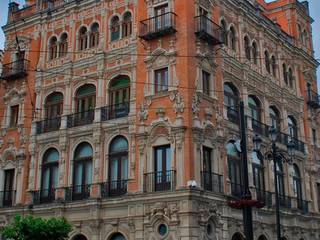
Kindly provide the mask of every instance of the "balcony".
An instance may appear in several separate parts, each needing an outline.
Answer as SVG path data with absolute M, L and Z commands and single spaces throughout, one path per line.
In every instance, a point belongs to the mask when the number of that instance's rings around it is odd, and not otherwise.
M 280 207 L 288 209 L 291 209 L 292 207 L 292 198 L 288 196 L 280 195 L 279 196 L 279 203 Z
M 139 37 L 147 41 L 163 37 L 164 36 L 171 35 L 177 32 L 176 27 L 176 14 L 171 12 L 169 12 L 141 21 L 140 24 L 140 33 Z
M 13 206 L 14 201 L 16 192 L 15 190 L 8 190 L 6 191 L 0 191 L 0 198 L 1 202 L 0 203 L 0 207 L 9 207 Z
M 82 112 L 81 112 L 73 114 L 67 116 L 67 127 L 70 128 L 78 126 L 81 126 L 93 123 L 94 119 L 94 111 L 93 109 L 88 111 Z
M 67 187 L 65 190 L 65 201 L 68 202 L 81 200 L 85 200 L 90 198 L 90 189 L 91 185 L 87 184 L 85 185 L 76 185 L 71 187 Z
M 168 171 L 163 171 L 155 172 L 144 174 L 144 192 L 156 192 L 167 191 L 171 191 L 175 190 L 176 184 L 176 173 L 173 169 Z
M 238 183 L 235 183 L 231 182 L 231 193 L 232 197 L 239 198 L 241 198 L 243 194 L 243 185 Z
M 202 186 L 204 190 L 216 193 L 223 193 L 223 176 L 215 173 L 209 172 L 203 171 L 205 172 L 201 172 L 201 186 Z
M 33 204 L 38 204 L 51 203 L 55 201 L 55 189 L 53 188 L 51 189 L 44 189 L 32 192 Z
M 269 208 L 272 207 L 272 193 L 264 190 L 265 189 L 256 189 L 256 200 L 257 200 L 265 206 Z
M 235 107 L 229 107 L 228 105 L 227 110 L 227 117 L 229 121 L 233 123 L 238 125 L 240 124 L 240 120 L 239 111 L 235 109 L 233 108 Z
M 298 198 L 296 199 L 297 203 L 297 208 L 303 212 L 301 213 L 308 213 L 309 211 L 308 205 L 308 201 L 301 199 Z
M 127 193 L 127 186 L 128 180 L 113 180 L 115 181 L 104 182 L 106 183 L 101 183 L 100 188 L 101 186 L 101 198 L 106 198 L 110 197 L 121 196 Z
M 268 137 L 269 133 L 268 130 L 269 132 L 269 126 L 259 121 L 252 118 L 251 119 L 253 132 L 262 136 L 264 136 Z
M 2 68 L 3 68 L 2 74 L 1 75 L 1 79 L 6 80 L 13 80 L 21 78 L 26 76 L 29 73 L 27 73 L 29 62 L 28 60 L 19 60 L 6 64 L 4 64 Z
M 37 134 L 40 134 L 55 131 L 59 130 L 61 125 L 61 117 L 55 117 L 57 118 L 48 119 L 41 121 L 37 122 L 36 125 L 36 130 Z
M 119 104 L 110 106 L 106 106 L 102 108 L 101 109 L 101 121 L 106 121 L 110 120 L 124 117 L 128 116 L 129 112 L 129 103 L 123 103 Z
M 223 43 L 222 36 L 222 32 L 221 27 L 212 21 L 212 20 L 205 16 L 202 15 L 200 16 L 195 17 L 195 33 L 197 37 L 198 38 L 206 42 L 211 45 L 218 45 Z
M 311 90 L 307 90 L 306 94 L 307 98 L 307 104 L 312 108 L 320 108 L 320 97 L 317 92 Z

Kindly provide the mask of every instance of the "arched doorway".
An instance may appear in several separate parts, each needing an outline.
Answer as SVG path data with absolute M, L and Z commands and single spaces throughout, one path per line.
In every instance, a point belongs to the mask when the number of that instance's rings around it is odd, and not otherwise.
M 85 235 L 80 234 L 78 235 L 75 236 L 75 238 L 74 236 L 72 240 L 88 240 L 87 237 L 83 236 Z

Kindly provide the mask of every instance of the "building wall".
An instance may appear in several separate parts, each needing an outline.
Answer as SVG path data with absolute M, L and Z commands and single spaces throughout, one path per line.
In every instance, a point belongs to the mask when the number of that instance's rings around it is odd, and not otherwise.
M 17 12 L 16 5 L 10 5 L 13 13 L 4 29 L 6 36 L 4 64 L 14 61 L 13 54 L 18 48 L 15 38 L 17 33 L 20 50 L 26 51 L 25 58 L 30 61 L 27 76 L 21 79 L 2 81 L 1 87 L 2 101 L 4 108 L 0 108 L 2 119 L 2 140 L 0 152 L 2 163 L 2 170 L 14 168 L 16 196 L 13 207 L 1 209 L 2 225 L 6 224 L 16 213 L 30 213 L 40 216 L 64 216 L 73 224 L 74 230 L 70 236 L 70 240 L 80 233 L 93 240 L 112 239 L 112 233 L 120 232 L 128 239 L 231 239 L 236 232 L 242 233 L 242 211 L 231 208 L 227 203 L 232 190 L 232 181 L 226 147 L 228 141 L 239 139 L 239 126 L 231 121 L 224 99 L 224 87 L 226 83 L 231 84 L 238 90 L 239 96 L 245 103 L 246 115 L 250 115 L 249 96 L 255 96 L 260 104 L 262 126 L 271 125 L 269 106 L 274 106 L 279 110 L 282 132 L 288 133 L 288 116 L 293 116 L 297 122 L 299 140 L 305 143 L 305 151 L 296 151 L 294 162 L 300 169 L 303 197 L 309 207 L 307 214 L 299 209 L 293 181 L 294 168 L 288 164 L 284 163 L 284 183 L 285 193 L 292 198 L 290 207 L 282 211 L 281 217 L 283 233 L 289 239 L 317 239 L 320 226 L 317 186 L 319 182 L 317 161 L 318 147 L 313 141 L 312 128 L 318 133 L 316 111 L 308 102 L 307 81 L 315 92 L 317 88 L 315 72 L 317 64 L 312 55 L 311 37 L 302 39 L 297 23 L 311 36 L 310 17 L 293 1 L 277 1 L 271 5 L 258 0 L 260 5 L 253 5 L 248 1 L 231 0 L 227 1 L 191 0 L 131 0 L 89 1 L 55 2 L 50 6 L 45 2 L 28 1 L 29 6 Z M 117 136 L 124 136 L 128 142 L 128 183 L 126 195 L 105 198 L 102 193 L 107 181 L 110 185 L 111 158 L 110 145 Z M 73 184 L 76 146 L 87 141 L 92 147 L 92 183 L 89 190 L 90 199 L 79 201 L 68 201 L 68 190 Z M 149 41 L 141 39 L 141 21 L 154 17 L 155 8 L 167 3 L 169 11 L 176 14 L 175 34 L 161 36 Z M 38 204 L 36 197 L 42 188 L 43 170 L 45 154 L 49 148 L 55 148 L 59 154 L 59 174 L 54 203 Z M 119 76 L 127 76 L 130 80 L 129 115 L 121 118 L 103 120 L 104 109 L 112 104 L 110 93 L 112 82 Z M 210 19 L 219 26 L 224 20 L 228 36 L 228 44 L 214 46 L 198 38 L 195 33 L 195 16 L 199 15 L 199 7 L 206 10 Z M 77 90 L 86 84 L 92 84 L 96 87 L 94 121 L 71 128 L 70 120 L 77 111 Z M 153 185 L 156 178 L 155 147 L 170 145 L 171 169 L 169 191 L 156 192 Z M 63 108 L 59 130 L 40 133 L 39 126 L 46 126 L 46 102 L 49 95 L 56 92 L 63 93 Z M 266 206 L 253 212 L 255 239 L 263 234 L 268 239 L 275 239 L 274 216 L 273 208 Z M 207 191 L 203 183 L 204 159 L 204 146 L 211 149 L 211 171 L 224 183 L 219 191 Z M 97 46 L 80 50 L 80 28 L 85 26 L 89 32 L 94 23 L 99 23 L 99 40 Z M 248 144 L 250 188 L 253 198 L 257 197 L 253 174 L 252 139 L 256 133 L 251 118 L 248 118 Z M 155 93 L 155 70 L 168 67 L 168 90 L 159 94 Z M 55 36 L 60 47 L 62 33 L 67 33 L 67 55 L 51 58 L 52 40 Z M 263 171 L 266 191 L 274 193 L 273 165 L 265 157 Z M 13 129 L 8 127 L 9 105 L 19 103 L 19 125 Z M 128 11 L 132 16 L 132 35 L 125 37 L 121 36 L 123 18 Z M 253 58 L 247 59 L 244 45 L 245 37 L 249 38 L 251 52 L 253 41 L 257 44 L 256 64 Z M 114 15 L 120 18 L 120 38 L 112 41 L 111 25 Z M 210 74 L 211 84 L 208 96 L 203 89 L 203 70 Z M 265 51 L 271 60 L 273 55 L 276 61 L 274 72 L 266 70 Z M 292 71 L 292 85 L 284 80 L 283 64 Z M 168 225 L 168 235 L 160 236 L 157 229 L 162 223 Z M 268 151 L 270 143 L 267 137 L 263 137 L 263 153 Z M 235 50 L 231 46 L 231 27 L 235 29 Z M 189 185 L 188 180 L 195 180 L 197 186 L 193 189 Z M 279 143 L 279 148 L 285 150 L 285 145 Z M 271 200 L 274 205 L 274 194 L 270 194 Z

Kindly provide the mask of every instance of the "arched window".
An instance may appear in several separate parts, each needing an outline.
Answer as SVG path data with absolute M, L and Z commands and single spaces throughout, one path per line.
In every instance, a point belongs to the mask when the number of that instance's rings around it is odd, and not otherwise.
M 56 37 L 52 37 L 49 42 L 49 59 L 51 60 L 57 58 L 58 54 L 57 55 L 58 51 L 57 39 Z
M 271 126 L 276 128 L 280 133 L 281 127 L 280 114 L 277 108 L 273 106 L 270 106 L 269 109 L 269 116 L 271 120 Z
M 88 39 L 87 28 L 85 27 L 81 27 L 79 31 L 79 49 L 80 51 L 83 50 L 87 49 L 88 45 Z
M 252 53 L 253 63 L 256 64 L 258 63 L 258 49 L 257 44 L 258 43 L 254 42 L 252 44 Z
M 45 105 L 45 112 L 46 120 L 43 127 L 42 132 L 56 131 L 60 128 L 61 118 L 61 116 L 63 112 L 63 94 L 59 92 L 53 92 L 46 98 Z
M 268 51 L 265 51 L 265 55 L 264 53 L 265 57 L 265 67 L 267 72 L 270 73 L 271 73 L 270 64 L 270 59 Z
M 239 233 L 236 233 L 232 236 L 232 240 L 244 240 L 244 239 L 243 235 Z
M 79 125 L 83 122 L 93 121 L 94 117 L 94 112 L 96 97 L 96 89 L 94 85 L 92 84 L 85 84 L 78 89 L 76 93 L 76 109 L 77 115 L 76 119 L 77 123 L 74 125 Z
M 49 202 L 54 200 L 55 198 L 55 190 L 58 185 L 58 180 L 59 162 L 60 156 L 59 158 L 59 153 L 56 149 L 52 148 L 49 148 L 45 153 L 42 162 L 42 178 L 41 182 L 40 201 L 43 202 Z
M 77 235 L 71 240 L 88 240 L 84 235 L 80 234 L 78 235 Z
M 122 37 L 124 38 L 130 36 L 131 36 L 132 32 L 132 16 L 130 12 L 126 12 L 123 17 L 122 28 Z
M 276 166 L 277 175 L 278 189 L 280 205 L 285 205 L 285 200 L 286 200 L 285 196 L 284 179 L 283 164 L 279 161 L 277 161 Z
M 75 150 L 74 155 L 74 160 L 73 158 L 74 163 L 73 170 L 73 199 L 75 200 L 88 198 L 90 195 L 90 185 L 92 182 L 92 166 L 93 150 L 90 144 L 86 142 L 84 142 L 79 144 Z
M 230 36 L 230 46 L 232 50 L 236 51 L 236 34 L 235 30 L 233 26 L 231 26 L 230 29 L 230 34 L 229 32 Z
M 258 240 L 267 240 L 267 239 L 264 235 L 260 235 L 262 236 L 259 236 Z
M 225 83 L 224 86 L 224 103 L 227 108 L 227 115 L 229 120 L 235 123 L 239 123 L 239 120 L 238 116 L 239 116 L 238 110 L 239 96 L 238 91 L 233 85 L 229 83 Z
M 109 185 L 110 195 L 120 195 L 126 193 L 127 189 L 128 169 L 128 141 L 122 136 L 117 136 L 111 141 L 109 149 Z
M 235 196 L 239 196 L 240 197 L 242 193 L 242 189 L 241 164 L 240 157 L 238 152 L 235 146 L 233 141 L 231 141 L 226 145 L 227 151 L 227 156 L 229 171 L 229 177 L 231 184 L 231 194 Z
M 302 207 L 302 203 L 303 199 L 302 190 L 301 177 L 299 169 L 297 165 L 295 163 L 293 166 L 293 187 L 294 193 L 297 198 L 298 208 L 301 209 Z
M 303 41 L 304 39 L 303 43 L 305 47 L 306 46 L 307 48 L 309 39 L 308 34 L 306 30 L 304 30 L 303 33 Z
M 61 115 L 63 111 L 63 94 L 59 92 L 54 92 L 47 96 L 45 103 L 45 111 L 46 119 L 53 119 L 61 116 Z
M 288 116 L 288 120 L 287 118 L 288 123 L 288 127 L 289 135 L 294 138 L 297 139 L 298 139 L 298 128 L 296 120 L 291 116 Z
M 92 84 L 85 84 L 78 89 L 76 94 L 77 106 L 76 105 L 77 112 L 83 112 L 94 109 L 95 107 L 95 101 L 96 89 L 94 85 Z
M 129 77 L 124 75 L 121 75 L 111 80 L 109 87 L 110 87 L 109 93 L 110 99 L 110 117 L 113 118 L 117 118 L 126 116 L 128 113 L 129 108 L 130 90 L 130 81 Z
M 301 26 L 298 24 L 298 30 L 300 42 L 303 44 L 304 42 L 302 30 Z
M 251 59 L 251 55 L 250 42 L 248 37 L 246 35 L 244 38 L 244 45 L 245 55 L 246 59 L 250 61 Z
M 258 152 L 254 151 L 252 153 L 252 160 L 253 178 L 254 186 L 256 187 L 257 199 L 257 200 L 262 201 L 264 201 L 265 186 L 264 177 L 264 169 L 262 156 Z
M 89 46 L 90 48 L 97 47 L 99 43 L 99 25 L 98 23 L 94 23 L 91 27 L 90 31 Z
M 277 65 L 275 56 L 272 56 L 271 59 L 272 75 L 275 77 L 278 75 L 276 75 Z
M 59 57 L 62 57 L 67 55 L 68 49 L 68 37 L 67 33 L 63 33 L 60 38 L 59 49 Z
M 227 26 L 225 20 L 221 20 L 221 25 L 222 35 L 222 39 L 225 46 L 229 45 L 228 44 L 228 35 Z
M 249 109 L 250 107 L 251 118 L 258 121 L 261 121 L 261 105 L 259 101 L 256 97 L 251 95 L 250 97 L 249 95 L 248 101 Z
M 294 87 L 294 81 L 293 72 L 291 68 L 289 68 L 288 71 L 288 79 L 289 87 L 292 88 Z
M 126 240 L 124 236 L 120 233 L 116 233 L 112 235 L 110 239 L 111 240 Z
M 111 20 L 111 41 L 114 41 L 119 39 L 120 37 L 120 21 L 118 16 L 114 16 Z
M 285 63 L 284 62 L 282 66 L 283 72 L 283 78 L 285 85 L 288 85 L 288 78 L 287 71 L 287 67 Z

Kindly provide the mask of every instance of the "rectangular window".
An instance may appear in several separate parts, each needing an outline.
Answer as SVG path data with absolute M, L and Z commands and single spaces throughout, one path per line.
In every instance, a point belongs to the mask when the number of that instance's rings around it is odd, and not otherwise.
M 11 106 L 10 109 L 10 127 L 16 127 L 18 124 L 19 109 L 19 105 L 13 105 L 15 106 Z
M 209 96 L 210 96 L 210 74 L 208 72 L 204 71 L 202 71 L 202 81 L 203 89 L 203 93 Z
M 313 144 L 316 145 L 317 145 L 317 137 L 316 130 L 314 129 L 312 129 L 312 134 Z
M 168 68 L 164 68 L 155 71 L 155 93 L 159 93 L 161 92 L 168 91 Z

